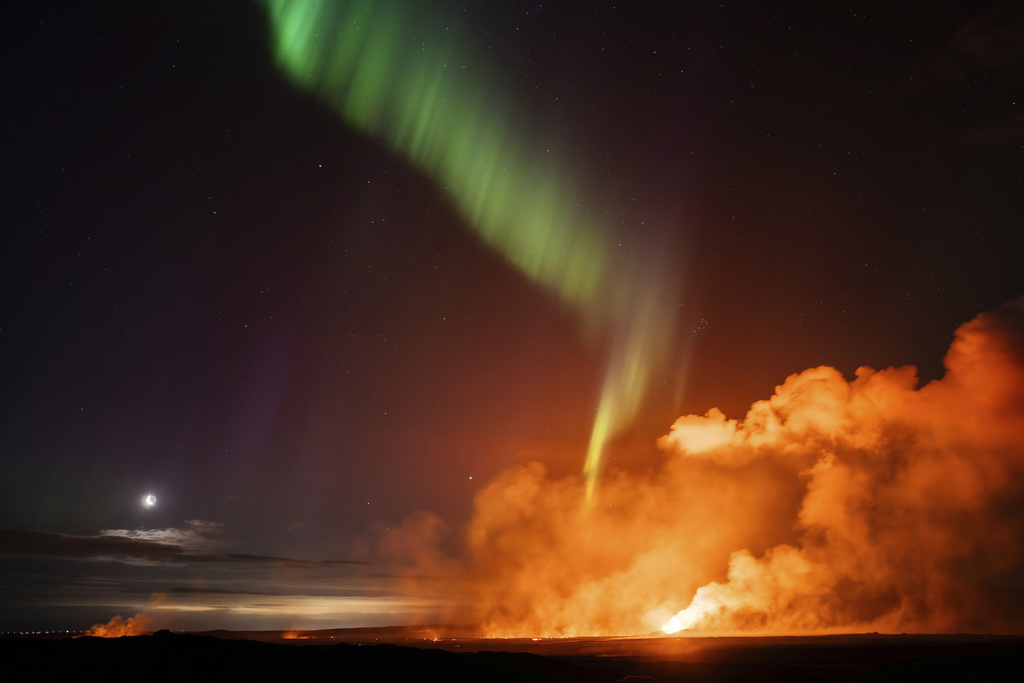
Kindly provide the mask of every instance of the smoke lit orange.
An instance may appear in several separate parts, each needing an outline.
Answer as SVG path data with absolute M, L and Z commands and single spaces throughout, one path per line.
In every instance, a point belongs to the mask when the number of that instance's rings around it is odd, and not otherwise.
M 150 630 L 151 620 L 147 615 L 140 613 L 132 617 L 124 618 L 119 615 L 114 617 L 105 624 L 95 623 L 83 636 L 87 636 L 107 638 L 116 638 L 126 636 L 146 635 Z
M 1024 559 L 1024 299 L 961 326 L 946 357 L 944 377 L 919 388 L 915 368 L 858 369 L 852 381 L 832 367 L 817 367 L 788 377 L 771 398 L 754 403 L 743 420 L 729 419 L 718 410 L 681 417 L 659 443 L 665 459 L 655 473 L 609 472 L 599 505 L 582 513 L 586 484 L 578 478 L 550 479 L 538 463 L 505 472 L 479 494 L 468 536 L 468 569 L 479 597 L 474 613 L 490 636 L 568 636 L 659 632 L 789 634 L 843 631 L 936 632 L 945 631 L 1024 632 L 1024 603 L 1018 590 Z

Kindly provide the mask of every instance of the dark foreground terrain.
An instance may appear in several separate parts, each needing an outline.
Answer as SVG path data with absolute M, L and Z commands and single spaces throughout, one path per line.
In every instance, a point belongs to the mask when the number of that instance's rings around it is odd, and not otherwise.
M 344 632 L 318 632 L 289 645 L 264 632 L 259 640 L 198 634 L 176 634 L 164 631 L 152 635 L 120 638 L 47 639 L 26 637 L 0 637 L 0 653 L 6 672 L 18 672 L 18 680 L 51 680 L 57 675 L 74 680 L 129 679 L 151 681 L 188 680 L 301 680 L 307 676 L 336 681 L 570 681 L 577 682 L 671 681 L 1024 681 L 1024 637 L 871 635 L 798 638 L 680 638 L 547 640 L 539 641 L 446 639 L 438 642 L 409 640 L 407 645 L 386 644 L 353 632 L 351 642 L 337 642 Z

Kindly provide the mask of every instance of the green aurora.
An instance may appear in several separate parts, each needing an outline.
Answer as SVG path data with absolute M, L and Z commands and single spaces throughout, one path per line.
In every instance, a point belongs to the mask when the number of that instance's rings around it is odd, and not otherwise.
M 312 92 L 335 108 L 349 125 L 383 141 L 436 182 L 479 235 L 527 277 L 549 289 L 578 314 L 592 339 L 611 348 L 584 468 L 588 501 L 594 497 L 605 443 L 636 416 L 654 374 L 667 365 L 675 315 L 666 272 L 651 245 L 630 244 L 588 210 L 588 195 L 574 183 L 565 159 L 540 142 L 521 107 L 512 106 L 482 52 L 466 48 L 474 42 L 455 23 L 447 24 L 428 3 L 387 1 L 337 2 L 330 0 L 262 0 L 268 6 L 277 65 L 297 85 Z

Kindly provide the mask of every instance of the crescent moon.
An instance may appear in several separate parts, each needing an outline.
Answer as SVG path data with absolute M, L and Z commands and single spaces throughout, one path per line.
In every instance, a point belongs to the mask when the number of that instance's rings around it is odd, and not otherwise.
M 146 507 L 154 507 L 157 501 L 156 496 L 152 494 L 147 494 L 143 499 L 143 505 Z

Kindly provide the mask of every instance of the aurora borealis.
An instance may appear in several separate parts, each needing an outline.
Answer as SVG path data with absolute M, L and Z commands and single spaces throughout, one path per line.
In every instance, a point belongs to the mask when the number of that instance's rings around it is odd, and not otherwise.
M 994 446 L 965 428 L 961 453 L 935 436 L 962 414 L 1004 436 L 978 396 L 1014 393 L 969 363 L 1014 369 L 1013 321 L 999 307 L 1024 293 L 1021 175 L 1021 3 L 982 4 L 652 3 L 638 8 L 612 3 L 246 1 L 123 3 L 8 7 L 3 74 L 7 106 L 0 380 L 0 629 L 78 627 L 145 612 L 154 628 L 305 628 L 438 622 L 466 603 L 520 619 L 493 628 L 615 628 L 577 606 L 603 591 L 683 610 L 704 585 L 729 594 L 730 552 L 747 551 L 754 569 L 800 555 L 828 585 L 824 547 L 847 559 L 855 537 L 898 545 L 890 520 L 912 518 L 919 537 L 947 535 L 941 510 L 895 484 L 853 486 L 910 461 L 900 444 L 940 444 L 919 456 L 961 473 L 944 477 L 909 468 L 922 488 L 977 480 L 962 518 L 1018 539 L 1019 487 L 996 455 L 1014 450 L 1012 429 Z M 870 433 L 878 458 L 821 473 L 807 437 L 787 416 L 844 416 L 843 448 Z M 938 585 L 1003 585 L 1018 564 L 969 560 L 981 543 L 965 542 L 932 552 Z M 775 423 L 743 417 L 757 405 L 776 405 L 785 442 L 762 440 L 746 460 L 669 438 L 686 432 L 760 434 Z M 835 532 L 846 511 L 824 505 L 804 513 L 810 485 L 861 505 L 864 537 Z M 957 332 L 999 319 L 990 336 L 964 334 L 956 379 L 915 394 L 948 372 L 943 362 Z M 874 396 L 877 402 L 817 411 L 800 401 L 823 387 L 827 396 Z M 914 411 L 937 395 L 953 397 L 941 421 Z M 823 519 L 829 544 L 793 521 Z M 917 585 L 892 570 L 878 591 Z M 886 402 L 871 392 L 882 384 L 900 396 Z M 913 558 L 872 548 L 863 558 Z M 647 572 L 682 555 L 687 566 Z
M 671 318 L 660 313 L 670 308 L 674 288 L 657 253 L 668 245 L 623 245 L 621 241 L 638 239 L 626 231 L 614 231 L 593 208 L 593 200 L 574 177 L 574 166 L 542 140 L 530 134 L 529 111 L 519 111 L 511 92 L 502 92 L 499 75 L 487 67 L 479 48 L 452 18 L 419 4 L 385 2 L 327 3 L 268 1 L 278 63 L 297 85 L 311 90 L 340 110 L 346 122 L 383 139 L 441 186 L 479 234 L 531 279 L 551 289 L 581 315 L 590 334 L 613 341 L 584 468 L 590 496 L 594 493 L 605 441 L 632 419 L 639 408 L 652 375 L 663 372 L 674 331 Z

